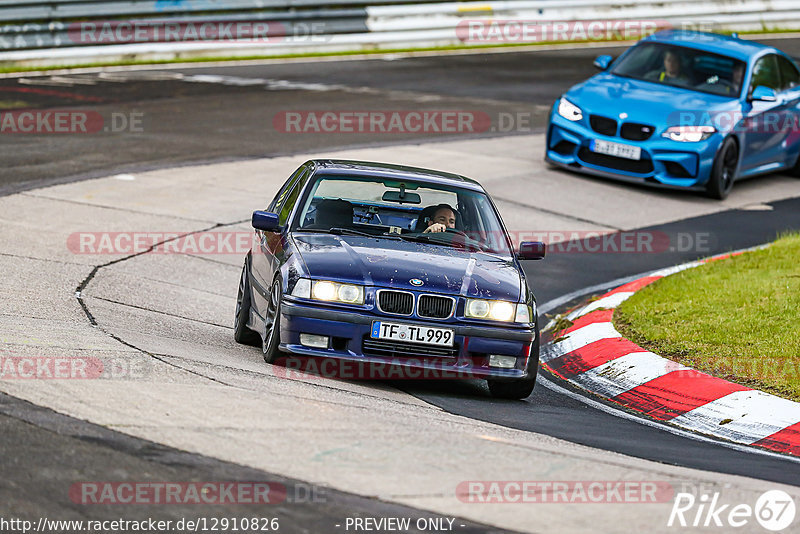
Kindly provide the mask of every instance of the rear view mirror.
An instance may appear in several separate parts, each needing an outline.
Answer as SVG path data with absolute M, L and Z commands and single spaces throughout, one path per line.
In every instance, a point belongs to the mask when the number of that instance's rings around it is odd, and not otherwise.
M 544 258 L 546 253 L 546 245 L 542 242 L 535 241 L 533 242 L 524 242 L 520 243 L 519 250 L 517 257 L 521 260 L 539 260 Z
M 277 214 L 264 211 L 254 211 L 252 215 L 252 224 L 253 228 L 264 231 L 268 231 L 272 232 L 280 230 L 279 219 Z
M 405 191 L 403 188 L 399 191 L 386 191 L 382 196 L 382 201 L 386 202 L 390 202 L 412 204 L 421 204 L 421 198 L 419 194 Z
M 760 101 L 773 102 L 777 100 L 776 92 L 772 89 L 765 86 L 757 86 L 753 91 L 751 99 L 755 101 Z
M 593 65 L 600 70 L 604 71 L 608 68 L 612 61 L 612 56 L 608 55 L 600 55 L 593 61 Z

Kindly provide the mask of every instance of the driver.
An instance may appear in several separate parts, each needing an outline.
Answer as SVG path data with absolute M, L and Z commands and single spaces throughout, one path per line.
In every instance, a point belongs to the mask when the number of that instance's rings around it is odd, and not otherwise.
M 433 233 L 444 232 L 448 229 L 455 229 L 456 225 L 456 215 L 455 210 L 446 204 L 440 204 L 437 208 L 433 215 L 428 222 L 428 226 L 424 231 L 424 233 Z
M 649 80 L 657 80 L 661 82 L 673 83 L 688 82 L 688 76 L 682 72 L 681 63 L 681 57 L 677 51 L 670 49 L 664 54 L 663 63 L 663 69 L 652 71 L 645 76 Z

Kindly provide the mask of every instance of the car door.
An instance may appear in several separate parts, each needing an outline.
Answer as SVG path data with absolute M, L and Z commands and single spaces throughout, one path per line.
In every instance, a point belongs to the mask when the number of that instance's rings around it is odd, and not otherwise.
M 785 157 L 782 145 L 785 135 L 783 125 L 786 119 L 786 108 L 780 94 L 781 82 L 777 54 L 768 54 L 756 60 L 748 92 L 748 99 L 744 106 L 744 118 L 742 124 L 742 143 L 741 172 L 767 170 L 770 165 L 777 166 L 783 163 Z M 775 90 L 777 97 L 775 102 L 751 100 L 754 89 L 759 86 L 763 86 Z
M 256 309 L 262 317 L 267 303 L 267 296 L 270 290 L 275 272 L 279 266 L 279 257 L 284 245 L 282 232 L 268 232 L 256 229 L 254 238 L 255 242 L 251 250 L 251 270 L 254 281 L 254 289 L 253 302 Z M 266 211 L 278 214 L 281 227 L 285 225 L 309 171 L 308 167 L 304 165 L 297 169 L 287 181 L 270 204 Z
M 784 126 L 785 134 L 783 144 L 783 149 L 786 165 L 793 165 L 800 153 L 800 72 L 794 63 L 789 59 L 783 56 L 778 56 L 778 61 L 781 80 L 781 90 L 780 97 L 782 98 L 787 120 Z

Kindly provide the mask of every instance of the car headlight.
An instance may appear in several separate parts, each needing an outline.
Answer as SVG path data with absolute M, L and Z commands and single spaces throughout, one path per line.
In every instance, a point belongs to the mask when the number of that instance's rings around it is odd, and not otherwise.
M 530 323 L 532 314 L 530 309 L 525 303 L 514 303 L 506 301 L 478 299 L 468 299 L 465 308 L 465 318 L 487 319 L 497 321 L 507 322 Z
M 577 106 L 568 101 L 567 99 L 562 97 L 559 102 L 558 107 L 558 114 L 563 117 L 571 121 L 578 121 L 582 119 L 583 115 L 581 109 Z
M 668 128 L 662 135 L 662 137 L 681 142 L 697 142 L 702 141 L 708 138 L 718 130 L 711 126 L 674 126 Z
M 312 298 L 316 300 L 331 302 L 339 302 L 349 304 L 364 304 L 364 286 L 351 284 L 332 282 L 333 281 L 299 279 L 292 292 L 292 296 L 303 298 Z

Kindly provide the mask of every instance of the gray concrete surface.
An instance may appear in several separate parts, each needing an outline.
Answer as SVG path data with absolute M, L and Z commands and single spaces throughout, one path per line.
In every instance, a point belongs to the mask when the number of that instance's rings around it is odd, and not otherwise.
M 463 502 L 454 495 L 459 482 L 470 480 L 654 480 L 721 493 L 724 502 L 752 504 L 763 491 L 780 487 L 798 499 L 799 489 L 747 478 L 675 467 L 593 449 L 545 436 L 452 415 L 383 384 L 282 378 L 280 370 L 263 363 L 259 350 L 234 344 L 230 327 L 241 259 L 240 255 L 146 254 L 115 263 L 122 255 L 78 255 L 66 248 L 67 238 L 75 232 L 142 231 L 196 231 L 222 224 L 241 231 L 251 211 L 263 207 L 297 164 L 318 153 L 139 173 L 129 180 L 112 177 L 62 185 L 0 198 L 0 267 L 5 274 L 0 319 L 4 351 L 29 355 L 88 355 L 108 361 L 142 361 L 144 372 L 135 379 L 95 380 L 1 380 L 0 389 L 11 395 L 140 438 L 321 485 L 516 530 L 580 532 L 666 532 L 671 502 L 656 504 L 579 505 L 569 504 L 476 504 Z M 511 230 L 543 229 L 566 230 L 634 228 L 798 195 L 798 181 L 778 175 L 742 184 L 726 202 L 719 203 L 692 196 L 648 191 L 548 170 L 540 163 L 542 136 L 516 137 L 328 152 L 323 155 L 412 164 L 462 172 L 483 182 L 496 199 Z M 82 289 L 83 302 L 98 326 L 92 326 L 73 293 L 96 265 L 104 265 Z

